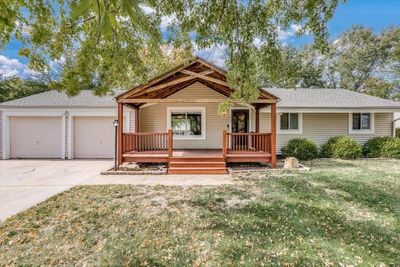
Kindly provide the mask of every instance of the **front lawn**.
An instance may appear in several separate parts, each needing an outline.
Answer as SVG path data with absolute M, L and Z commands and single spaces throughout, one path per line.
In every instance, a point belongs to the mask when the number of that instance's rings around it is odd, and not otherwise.
M 330 160 L 318 160 L 306 163 L 313 167 L 311 172 L 295 173 L 277 171 L 249 176 L 237 177 L 238 184 L 214 187 L 189 187 L 99 186 L 88 186 L 76 187 L 6 221 L 0 227 L 0 265 L 139 265 L 162 266 L 167 265 L 186 266 L 245 265 L 249 266 L 274 264 L 287 266 L 298 265 L 363 265 L 387 266 L 400 264 L 400 160 L 366 160 L 352 161 Z

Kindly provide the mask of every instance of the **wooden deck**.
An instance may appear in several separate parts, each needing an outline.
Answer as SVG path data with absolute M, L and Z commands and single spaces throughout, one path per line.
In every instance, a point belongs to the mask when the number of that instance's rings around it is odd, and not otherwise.
M 227 174 L 226 164 L 229 162 L 256 162 L 271 163 L 271 154 L 263 152 L 255 152 L 249 151 L 241 152 L 237 151 L 227 152 L 225 157 L 222 149 L 177 149 L 172 151 L 172 155 L 170 158 L 168 153 L 158 152 L 128 152 L 123 154 L 124 162 L 155 163 L 168 163 L 169 168 L 168 173 L 173 174 Z

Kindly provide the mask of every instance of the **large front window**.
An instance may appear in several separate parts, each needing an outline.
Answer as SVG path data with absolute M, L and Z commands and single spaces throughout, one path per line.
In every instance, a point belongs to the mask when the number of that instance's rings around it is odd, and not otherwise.
M 278 128 L 280 133 L 301 133 L 302 131 L 302 123 L 301 119 L 302 119 L 301 113 L 280 113 L 279 120 L 279 128 Z
M 173 131 L 174 135 L 183 136 L 201 136 L 202 131 L 201 130 L 201 119 L 202 115 L 201 112 L 172 112 L 171 115 L 171 127 Z
M 178 107 L 174 108 L 170 107 L 168 110 L 168 126 L 173 132 L 175 139 L 205 139 L 205 108 L 200 107 L 198 108 L 190 108 Z

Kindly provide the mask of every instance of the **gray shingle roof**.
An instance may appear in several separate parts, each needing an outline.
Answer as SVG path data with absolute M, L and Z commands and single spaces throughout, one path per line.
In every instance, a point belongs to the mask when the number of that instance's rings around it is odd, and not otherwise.
M 268 92 L 280 98 L 280 102 L 278 103 L 278 107 L 285 108 L 336 108 L 340 109 L 359 108 L 394 109 L 400 109 L 400 102 L 397 102 L 389 100 L 371 96 L 364 94 L 344 89 L 292 89 L 270 88 L 263 88 Z
M 94 95 L 92 91 L 88 90 L 83 90 L 76 96 L 72 97 L 68 97 L 65 93 L 52 90 L 29 96 L 18 99 L 13 100 L 6 102 L 0 103 L 0 107 L 116 107 L 116 102 L 114 96 L 123 91 L 116 91 L 114 95 L 100 96 Z
M 265 90 L 281 99 L 277 107 L 286 108 L 335 108 L 339 109 L 360 108 L 393 109 L 400 110 L 400 102 L 396 102 L 351 91 L 343 89 L 278 89 L 266 88 Z M 18 99 L 6 102 L 0 103 L 0 107 L 76 107 L 115 107 L 116 103 L 114 96 L 124 91 L 116 91 L 114 95 L 100 96 L 93 95 L 92 91 L 86 90 L 82 90 L 79 95 L 73 97 L 69 97 L 64 93 L 56 91 L 49 91 Z

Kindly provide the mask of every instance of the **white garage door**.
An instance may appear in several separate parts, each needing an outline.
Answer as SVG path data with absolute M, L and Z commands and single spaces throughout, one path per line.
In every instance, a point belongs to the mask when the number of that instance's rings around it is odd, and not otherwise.
M 74 158 L 114 158 L 114 127 L 112 123 L 115 118 L 113 117 L 75 117 L 74 122 Z
M 61 117 L 10 117 L 10 154 L 11 158 L 61 158 L 61 149 L 62 139 L 61 131 L 62 124 Z

